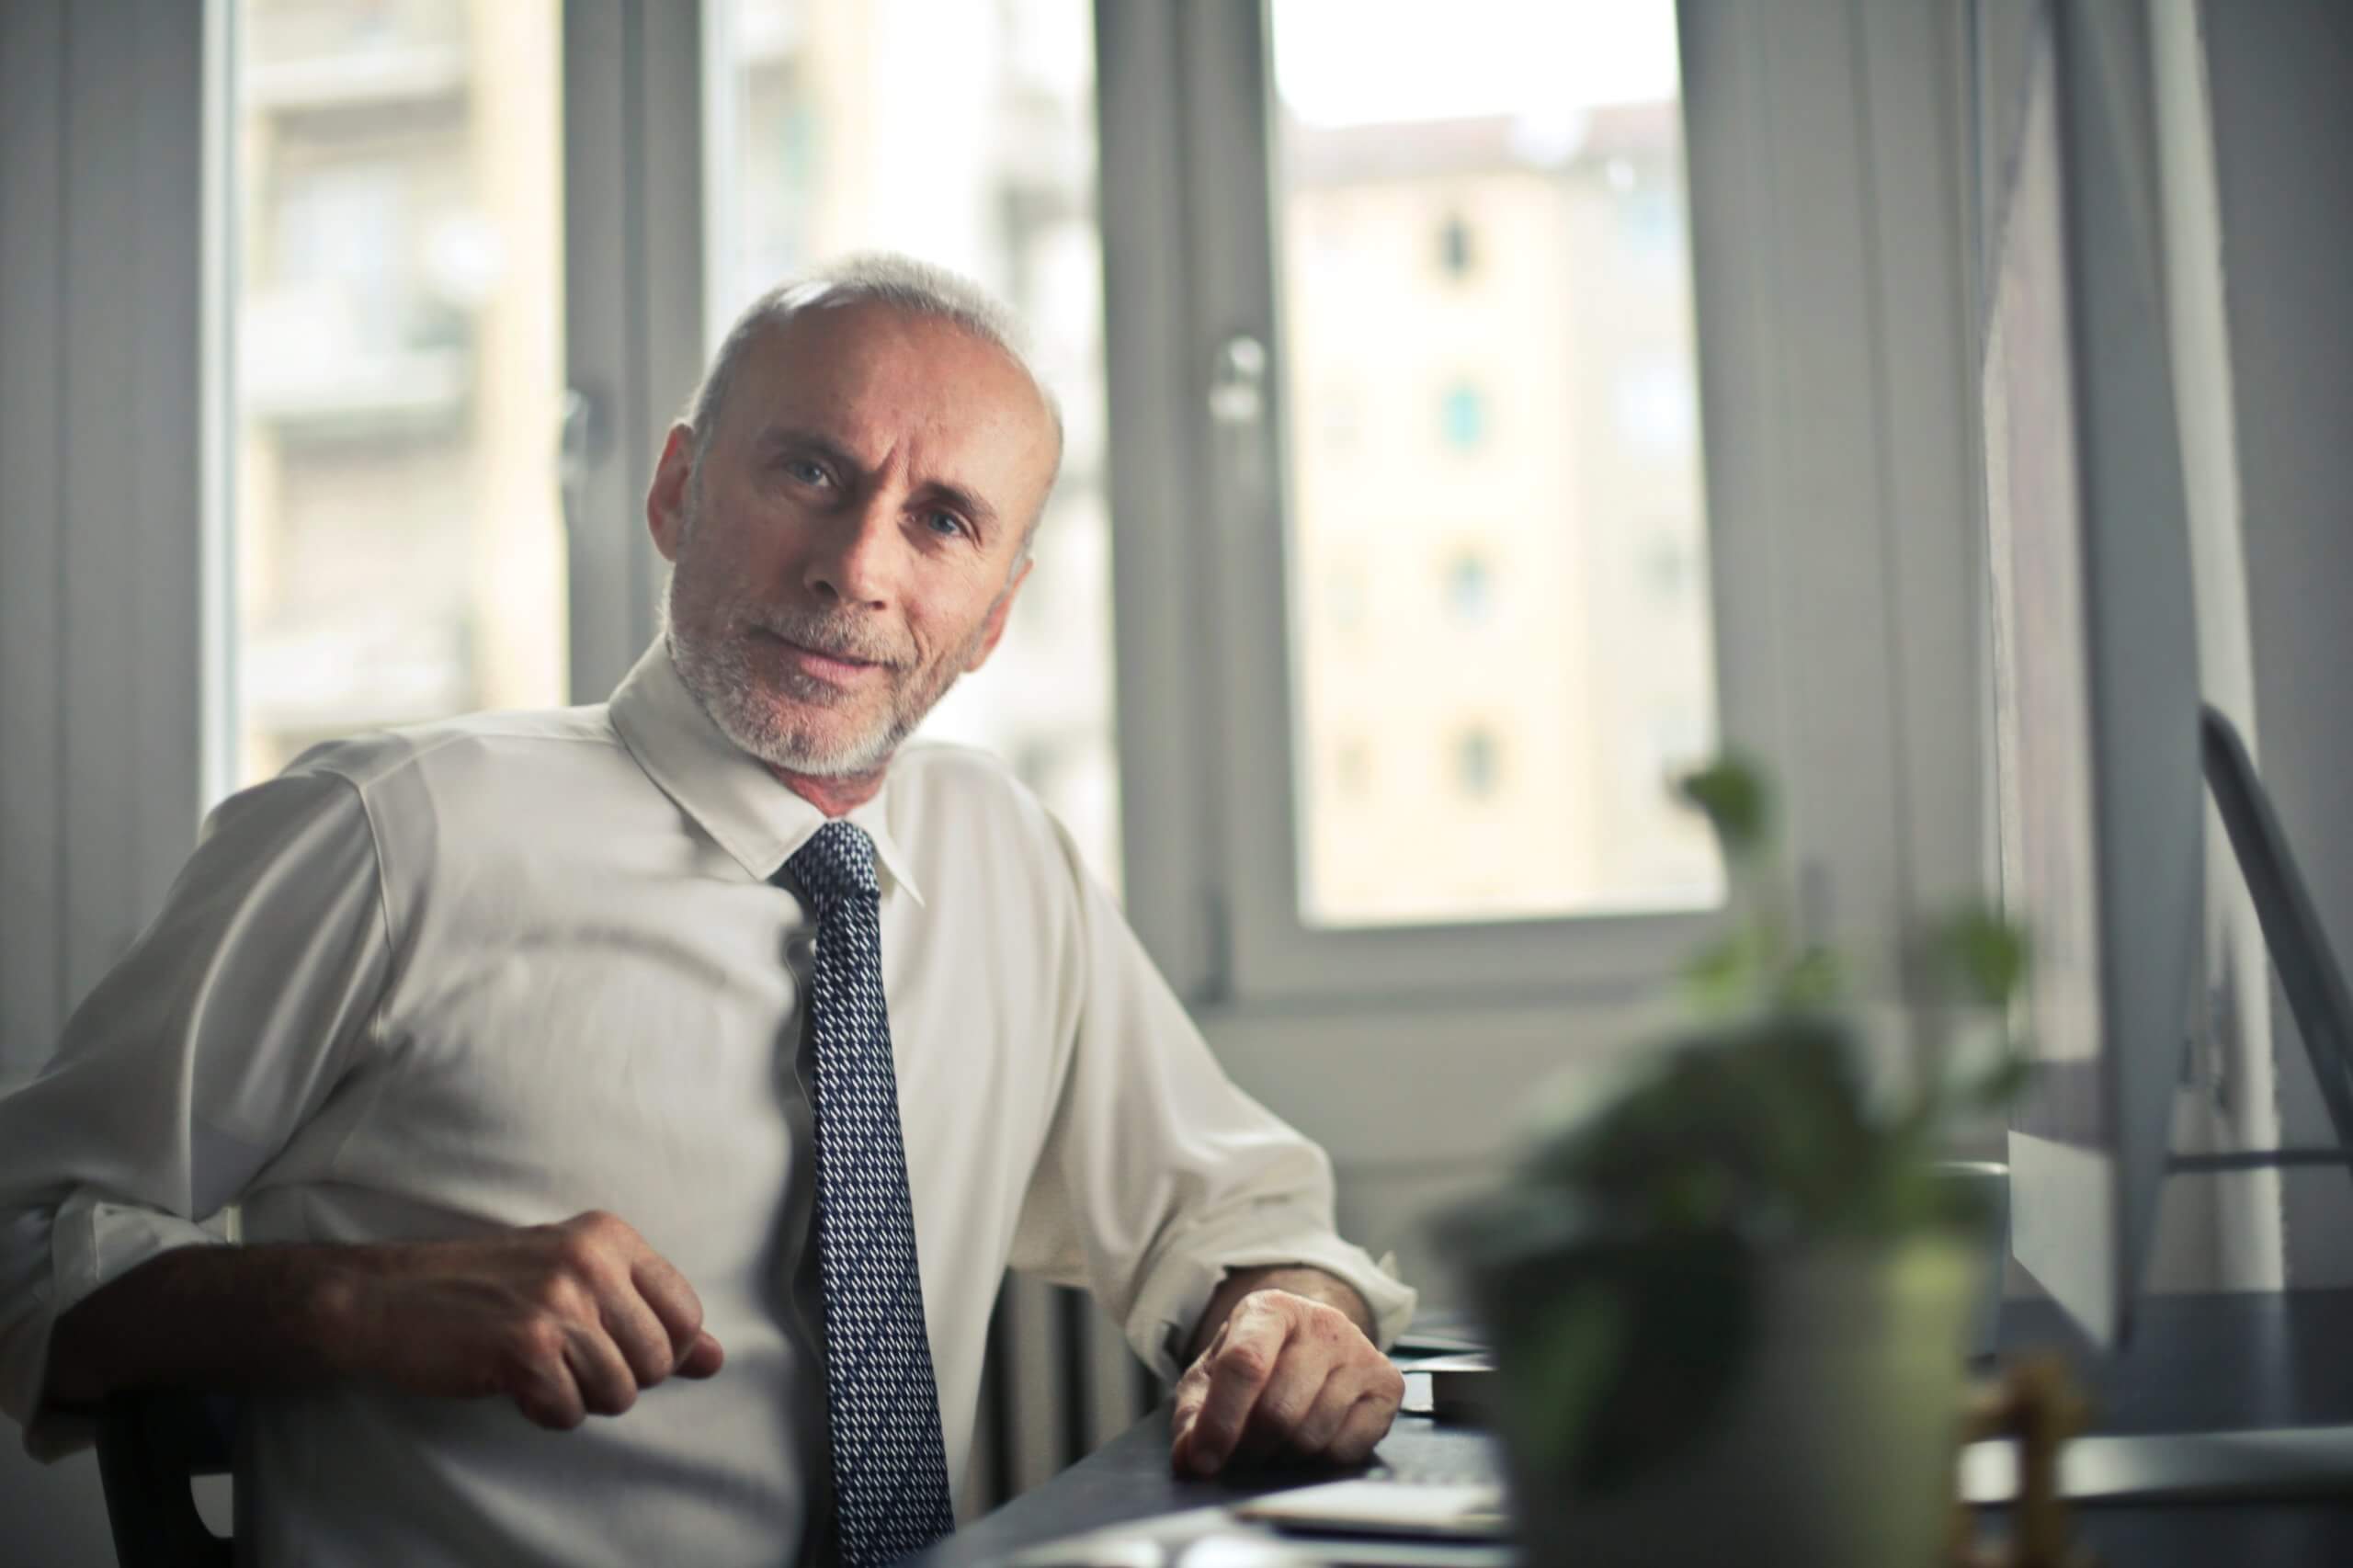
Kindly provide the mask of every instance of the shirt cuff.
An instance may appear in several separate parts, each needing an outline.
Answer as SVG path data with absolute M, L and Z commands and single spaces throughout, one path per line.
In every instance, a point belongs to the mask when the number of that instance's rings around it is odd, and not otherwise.
M 1302 1267 L 1322 1270 L 1347 1284 L 1363 1298 L 1375 1322 L 1374 1344 L 1384 1351 L 1411 1323 L 1418 1294 L 1397 1278 L 1392 1254 L 1379 1260 L 1321 1226 L 1293 1222 L 1253 1227 L 1248 1235 L 1221 1234 L 1214 1242 L 1174 1249 L 1140 1292 L 1125 1326 L 1131 1346 L 1165 1383 L 1182 1376 L 1189 1337 L 1217 1289 L 1231 1272 L 1257 1267 Z
M 223 1244 L 223 1238 L 202 1225 L 160 1210 L 104 1201 L 86 1191 L 74 1192 L 57 1210 L 51 1233 L 51 1278 L 28 1357 L 16 1370 L 27 1384 L 16 1392 L 29 1414 L 23 1429 L 24 1447 L 35 1459 L 48 1461 L 93 1444 L 98 1418 L 95 1411 L 60 1409 L 40 1401 L 55 1323 L 88 1295 L 154 1256 L 192 1244 Z

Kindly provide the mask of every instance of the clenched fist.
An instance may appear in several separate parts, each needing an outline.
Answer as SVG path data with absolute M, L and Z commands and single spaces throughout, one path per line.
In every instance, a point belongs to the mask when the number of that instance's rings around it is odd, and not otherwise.
M 702 1327 L 702 1304 L 685 1278 L 629 1224 L 608 1213 L 591 1211 L 563 1221 L 477 1238 L 357 1249 L 322 1294 L 341 1374 L 377 1380 L 409 1393 L 458 1398 L 504 1395 L 542 1427 L 570 1430 L 591 1414 L 617 1415 L 631 1408 L 641 1392 L 673 1375 L 705 1379 L 719 1369 L 724 1353 Z
M 1177 1383 L 1172 1427 L 1172 1464 L 1180 1472 L 1207 1477 L 1233 1459 L 1355 1465 L 1364 1462 L 1391 1426 L 1405 1391 L 1402 1375 L 1341 1309 L 1270 1287 L 1245 1295 Z

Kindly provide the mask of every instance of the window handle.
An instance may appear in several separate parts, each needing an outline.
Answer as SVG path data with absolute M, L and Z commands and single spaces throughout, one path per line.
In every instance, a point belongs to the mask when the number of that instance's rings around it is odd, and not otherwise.
M 1218 425 L 1230 427 L 1256 426 L 1264 422 L 1267 357 L 1263 342 L 1245 333 L 1229 337 L 1220 347 L 1209 398 L 1210 413 Z
M 1269 357 L 1265 344 L 1254 335 L 1237 334 L 1227 338 L 1218 350 L 1207 400 L 1220 471 L 1229 477 L 1235 520 L 1262 518 L 1272 493 L 1273 456 L 1267 406 L 1269 388 Z
M 563 523 L 568 535 L 576 532 L 582 517 L 589 469 L 596 454 L 596 441 L 601 427 L 597 398 L 586 391 L 574 386 L 564 391 L 558 424 L 555 465 Z

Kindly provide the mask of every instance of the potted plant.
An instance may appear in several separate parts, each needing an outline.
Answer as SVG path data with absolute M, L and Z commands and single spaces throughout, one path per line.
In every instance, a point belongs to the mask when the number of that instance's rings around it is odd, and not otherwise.
M 1504 1187 L 1450 1216 L 1445 1237 L 1494 1339 L 1500 1374 L 1494 1405 L 1527 1556 L 1536 1562 L 1877 1568 L 1931 1562 L 1949 1524 L 1965 1335 L 1994 1254 L 1980 1190 L 1939 1173 L 1938 1157 L 1956 1118 L 2001 1106 L 2018 1085 L 2025 1058 L 2006 1041 L 2006 1010 L 2027 964 L 2024 936 L 1986 910 L 1941 920 L 1908 966 L 1907 1012 L 1918 1024 L 1908 1081 L 1892 1092 L 1875 1084 L 1836 953 L 1799 938 L 1773 873 L 1770 799 L 1756 768 L 1727 759 L 1681 780 L 1679 792 L 1713 824 L 1733 889 L 1733 926 L 1687 966 L 1698 1017 L 1685 1033 L 1641 1052 L 1628 1075 L 1539 1127 Z M 1978 1061 L 1959 1062 L 1973 1024 Z

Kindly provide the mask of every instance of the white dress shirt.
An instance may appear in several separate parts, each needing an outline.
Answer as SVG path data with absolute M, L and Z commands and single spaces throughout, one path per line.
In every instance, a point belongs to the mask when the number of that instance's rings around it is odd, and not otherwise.
M 350 1383 L 249 1399 L 240 1485 L 253 1488 L 240 1554 L 258 1562 L 742 1563 L 790 1562 L 823 1530 L 825 1421 L 803 1010 L 813 914 L 772 878 L 824 819 L 713 726 L 657 642 L 605 705 L 466 719 L 324 746 L 218 808 L 155 924 L 75 1014 L 51 1065 L 0 1103 L 0 1397 L 40 1455 L 88 1440 L 78 1416 L 36 1405 L 54 1318 L 99 1286 L 165 1249 L 217 1242 L 198 1221 L 239 1203 L 244 1242 L 363 1243 L 463 1235 L 608 1209 L 631 1223 L 697 1288 L 727 1365 L 710 1381 L 666 1381 L 624 1415 L 563 1434 L 534 1427 L 506 1400 L 426 1400 Z M 1051 815 L 985 754 L 918 742 L 895 758 L 882 793 L 850 814 L 879 847 L 883 963 L 927 1323 L 951 1478 L 966 1470 L 993 1298 L 1007 1265 L 1091 1290 L 1163 1378 L 1227 1268 L 1300 1261 L 1331 1271 L 1366 1297 L 1388 1342 L 1410 1316 L 1414 1294 L 1334 1232 L 1330 1167 L 1322 1152 L 1233 1087 Z

